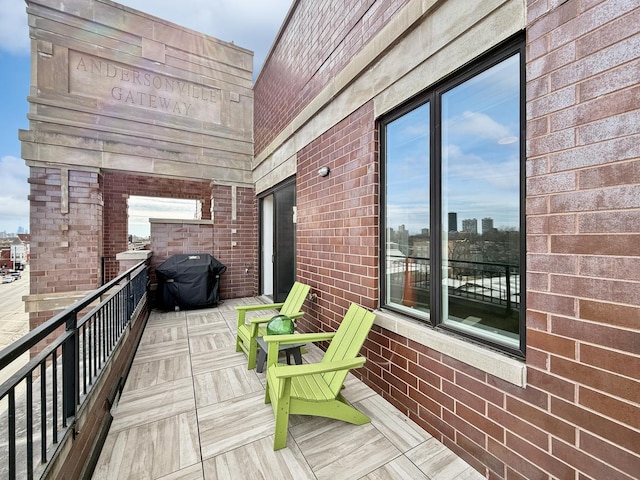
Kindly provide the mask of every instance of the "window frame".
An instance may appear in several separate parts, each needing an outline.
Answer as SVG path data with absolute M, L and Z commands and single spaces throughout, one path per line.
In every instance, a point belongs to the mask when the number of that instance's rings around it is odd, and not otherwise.
M 380 192 L 379 196 L 380 228 L 379 252 L 380 266 L 379 286 L 380 290 L 379 305 L 381 309 L 387 309 L 420 321 L 434 328 L 519 358 L 525 358 L 526 350 L 526 216 L 525 211 L 526 189 L 526 113 L 525 40 L 524 35 L 520 33 L 486 52 L 379 118 L 378 125 L 380 160 Z M 519 232 L 520 250 L 519 255 L 520 277 L 519 327 L 519 344 L 517 348 L 444 324 L 442 317 L 443 307 L 441 280 L 442 248 L 442 170 L 442 96 L 448 91 L 519 53 L 520 91 L 519 113 L 520 119 L 519 146 L 520 160 L 520 193 Z M 387 231 L 387 183 L 386 161 L 387 157 L 386 132 L 389 124 L 417 108 L 429 103 L 430 126 L 429 195 L 430 209 L 429 230 L 430 252 L 429 259 L 430 271 L 435 273 L 431 281 L 429 313 L 422 315 L 413 315 L 406 310 L 387 303 L 387 287 L 386 283 L 387 255 L 386 241 Z

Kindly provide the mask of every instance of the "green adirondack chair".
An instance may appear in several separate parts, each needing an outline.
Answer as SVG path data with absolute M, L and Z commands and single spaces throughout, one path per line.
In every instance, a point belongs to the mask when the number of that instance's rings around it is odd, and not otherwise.
M 255 311 L 279 309 L 280 314 L 284 314 L 293 319 L 301 317 L 304 313 L 300 310 L 310 289 L 310 286 L 295 281 L 284 303 L 263 304 L 234 307 L 238 311 L 237 320 L 236 351 L 244 351 L 248 358 L 248 369 L 252 369 L 256 367 L 257 349 L 257 337 L 266 335 L 266 323 L 272 318 L 272 316 L 246 319 L 246 313 Z
M 340 420 L 357 425 L 368 423 L 371 419 L 347 403 L 340 392 L 348 372 L 352 369 L 361 367 L 367 358 L 357 356 L 373 324 L 375 315 L 356 304 L 352 304 L 336 332 L 286 335 L 272 335 L 264 337 L 269 346 L 267 365 L 267 383 L 264 403 L 272 403 L 275 419 L 275 428 L 274 451 L 286 447 L 289 414 L 299 414 L 325 417 Z M 326 340 L 332 340 L 321 362 L 316 364 L 290 365 L 282 365 L 277 363 L 279 343 L 306 343 Z

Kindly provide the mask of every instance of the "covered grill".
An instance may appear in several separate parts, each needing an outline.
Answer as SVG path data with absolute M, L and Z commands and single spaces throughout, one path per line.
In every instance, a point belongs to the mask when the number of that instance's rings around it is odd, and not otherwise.
M 215 306 L 219 301 L 219 286 L 220 276 L 225 272 L 227 267 L 221 263 L 211 255 L 199 253 L 199 254 L 175 254 L 157 267 L 156 272 L 158 283 L 158 297 L 165 309 L 191 309 Z

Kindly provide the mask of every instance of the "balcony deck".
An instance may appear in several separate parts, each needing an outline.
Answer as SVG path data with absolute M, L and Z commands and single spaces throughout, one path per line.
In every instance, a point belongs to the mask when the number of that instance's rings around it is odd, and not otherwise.
M 338 421 L 306 416 L 290 417 L 288 447 L 276 452 L 272 450 L 274 420 L 270 405 L 264 404 L 265 374 L 247 370 L 245 354 L 235 352 L 235 305 L 257 303 L 259 299 L 248 298 L 228 301 L 213 309 L 175 312 L 153 312 L 150 317 L 121 397 L 112 412 L 114 419 L 92 479 L 253 479 L 415 479 L 450 480 L 485 478 L 351 374 L 345 384 L 344 397 L 372 418 L 372 423 L 362 426 L 354 426 Z M 311 344 L 303 358 L 307 361 L 318 361 L 323 352 Z

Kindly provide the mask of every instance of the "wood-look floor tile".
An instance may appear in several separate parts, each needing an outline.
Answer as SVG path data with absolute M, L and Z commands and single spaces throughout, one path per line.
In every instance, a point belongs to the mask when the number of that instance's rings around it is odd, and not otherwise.
M 460 458 L 448 448 L 434 438 L 432 438 L 407 452 L 406 456 L 415 464 L 430 478 L 434 480 L 457 480 L 460 478 L 480 480 L 486 478 L 475 470 L 468 464 Z
M 194 381 L 196 401 L 197 406 L 201 407 L 229 400 L 238 397 L 254 393 L 263 393 L 265 388 L 253 369 L 248 371 L 245 364 L 236 366 L 207 372 L 194 376 Z
M 243 365 L 246 369 L 248 360 L 244 352 L 235 352 L 235 346 L 231 346 L 191 355 L 192 369 L 194 375 L 198 375 L 210 371 L 224 369 Z
M 163 359 L 141 363 L 133 363 L 126 382 L 125 391 L 149 387 L 155 385 L 180 379 L 188 378 L 192 377 L 190 357 L 188 354 L 181 354 L 167 357 Z
M 194 334 L 190 335 L 189 342 L 190 350 L 193 355 L 198 354 L 205 353 L 222 348 L 233 346 L 235 346 L 235 336 L 232 335 L 225 326 L 223 330 L 216 332 L 206 332 L 206 334 Z
M 190 336 L 203 334 L 224 332 L 231 333 L 224 317 L 220 312 L 215 312 L 217 313 L 200 314 L 193 313 L 187 316 L 187 325 Z
M 379 430 L 402 452 L 406 452 L 432 438 L 432 436 L 385 400 L 380 396 L 375 394 L 353 405 L 358 409 L 372 419 L 372 424 Z
M 148 326 L 153 327 L 158 326 L 173 325 L 178 324 L 185 321 L 186 316 L 184 311 L 180 311 L 176 312 L 172 311 L 154 310 L 148 321 Z
M 360 479 L 361 480 L 431 480 L 415 465 L 405 456 L 403 455 L 382 466 Z
M 264 404 L 264 392 L 258 393 L 219 403 L 198 409 L 198 417 L 199 421 L 201 446 L 203 459 L 207 459 L 274 434 L 275 424 L 271 405 Z
M 135 427 L 115 432 L 110 432 L 107 438 L 93 476 L 93 480 L 130 479 L 139 479 L 143 478 L 156 479 L 179 471 L 190 466 L 198 466 L 201 461 L 198 436 L 198 429 L 195 411 L 192 411 Z
M 112 412 L 114 419 L 109 432 L 114 432 L 184 413 L 195 409 L 195 401 L 192 377 L 171 382 L 167 382 L 149 387 L 135 390 L 129 390 L 123 393 L 116 407 Z
M 288 448 L 273 452 L 273 436 L 269 436 L 212 458 L 204 461 L 203 464 L 206 480 L 266 479 L 291 480 L 316 479 L 301 453 L 292 440 Z
M 160 477 L 156 480 L 204 480 L 204 475 L 202 463 L 198 463 L 191 466 L 177 471 L 172 473 L 165 476 Z
M 224 318 L 222 312 L 216 309 L 204 309 L 202 310 L 196 310 L 190 311 L 186 313 L 186 322 L 189 327 L 197 326 L 201 324 L 218 323 L 224 323 Z
M 140 342 L 140 346 L 143 346 L 151 344 L 155 344 L 178 340 L 182 340 L 188 338 L 188 332 L 187 327 L 184 321 L 179 324 L 149 326 L 145 329 Z
M 133 363 L 136 364 L 163 359 L 168 356 L 189 354 L 189 342 L 188 338 L 183 338 L 185 339 L 172 340 L 160 343 L 141 345 L 136 353 Z
M 318 479 L 354 479 L 368 474 L 401 455 L 400 451 L 393 446 L 372 424 L 358 426 L 335 420 L 315 417 L 313 422 L 305 422 L 290 428 L 290 432 Z

